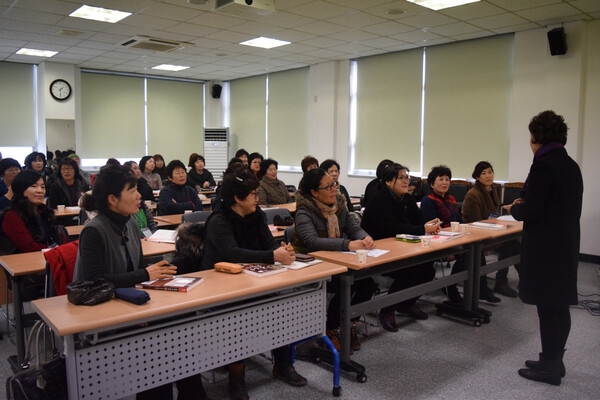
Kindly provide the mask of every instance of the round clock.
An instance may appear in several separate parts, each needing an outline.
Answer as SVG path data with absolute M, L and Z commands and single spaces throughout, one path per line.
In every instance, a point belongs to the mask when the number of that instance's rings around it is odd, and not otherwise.
M 63 101 L 69 98 L 72 92 L 70 84 L 66 81 L 62 79 L 55 79 L 50 85 L 50 93 L 53 98 L 60 101 Z

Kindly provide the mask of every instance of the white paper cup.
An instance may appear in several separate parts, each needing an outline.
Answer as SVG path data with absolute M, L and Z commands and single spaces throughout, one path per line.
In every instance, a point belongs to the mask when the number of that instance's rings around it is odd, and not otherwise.
M 467 224 L 460 224 L 460 232 L 464 233 L 468 233 L 469 231 L 469 225 Z
M 65 205 L 57 205 L 57 211 L 61 213 L 64 213 L 65 211 Z
M 431 237 L 429 236 L 423 235 L 425 236 L 420 236 L 421 243 L 421 247 L 430 247 L 431 243 Z
M 451 224 L 451 231 L 456 232 L 460 231 L 459 230 L 459 222 L 455 221 L 452 221 Z
M 194 212 L 191 210 L 184 210 L 184 214 L 188 214 Z
M 356 250 L 357 260 L 360 264 L 366 264 L 367 260 L 367 256 L 368 250 Z

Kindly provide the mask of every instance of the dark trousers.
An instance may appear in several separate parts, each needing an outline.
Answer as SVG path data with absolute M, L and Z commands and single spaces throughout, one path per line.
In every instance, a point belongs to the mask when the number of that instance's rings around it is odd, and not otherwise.
M 542 353 L 545 355 L 546 359 L 553 360 L 559 359 L 565 347 L 570 332 L 571 324 L 571 319 L 569 306 L 545 307 L 537 305 L 539 321 L 541 342 L 542 348 Z
M 394 279 L 388 291 L 389 294 L 421 284 L 431 281 L 435 276 L 435 270 L 433 267 L 432 263 L 426 263 L 395 271 L 385 275 Z M 385 308 L 381 311 L 394 311 L 397 306 L 409 306 L 413 304 L 417 301 L 418 297 L 415 297 Z
M 328 288 L 328 292 L 335 293 L 329 304 L 327 312 L 326 329 L 334 329 L 340 326 L 341 310 L 341 295 L 340 278 L 337 276 L 333 276 L 331 283 Z M 369 278 L 365 278 L 354 282 L 351 289 L 351 304 L 354 305 L 371 299 L 375 291 L 377 286 L 373 279 Z M 360 318 L 354 318 L 351 320 L 355 321 Z
M 203 387 L 201 375 L 199 374 L 176 381 L 178 392 L 177 400 L 202 400 L 206 399 L 207 395 Z M 136 396 L 136 400 L 168 400 L 173 399 L 173 391 L 172 382 L 137 394 Z

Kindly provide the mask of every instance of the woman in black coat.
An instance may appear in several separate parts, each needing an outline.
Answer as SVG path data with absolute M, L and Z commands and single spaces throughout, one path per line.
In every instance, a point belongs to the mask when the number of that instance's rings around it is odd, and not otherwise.
M 577 288 L 577 272 L 580 243 L 580 219 L 582 207 L 583 179 L 579 168 L 564 148 L 567 138 L 567 127 L 562 116 L 557 115 L 552 111 L 544 111 L 533 118 L 529 124 L 530 144 L 534 157 L 524 188 L 524 198 L 515 200 L 513 204 L 505 207 L 516 219 L 524 222 L 521 255 L 519 295 L 523 302 L 537 306 L 539 321 L 542 350 L 537 361 L 529 360 L 525 362 L 526 368 L 519 370 L 519 374 L 528 379 L 558 385 L 566 374 L 562 360 L 571 324 L 569 305 L 578 305 Z

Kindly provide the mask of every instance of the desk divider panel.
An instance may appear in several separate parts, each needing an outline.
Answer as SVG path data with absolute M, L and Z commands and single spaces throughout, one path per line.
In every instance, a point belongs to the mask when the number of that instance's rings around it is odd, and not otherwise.
M 175 317 L 168 326 L 162 326 L 141 333 L 138 325 L 136 333 L 129 336 L 115 335 L 115 340 L 105 340 L 99 343 L 75 349 L 77 381 L 79 399 L 101 399 L 118 398 L 222 366 L 237 360 L 244 359 L 325 332 L 324 312 L 326 297 L 325 284 L 316 288 L 294 295 L 268 296 L 264 302 L 255 302 L 250 305 L 241 304 L 209 312 L 207 316 L 200 314 L 192 321 L 187 313 L 186 322 L 178 323 Z

